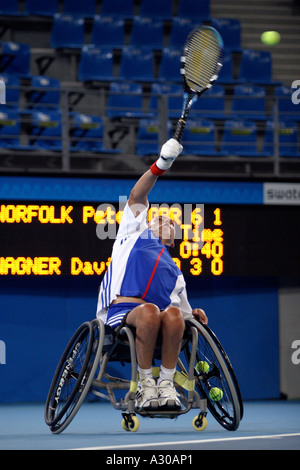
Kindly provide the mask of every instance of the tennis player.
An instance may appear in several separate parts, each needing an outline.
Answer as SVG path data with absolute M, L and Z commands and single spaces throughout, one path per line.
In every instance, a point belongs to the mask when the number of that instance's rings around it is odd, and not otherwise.
M 136 348 L 139 378 L 135 407 L 140 410 L 170 409 L 174 410 L 182 408 L 173 380 L 185 326 L 184 318 L 192 316 L 207 324 L 207 317 L 202 309 L 192 309 L 188 301 L 185 283 L 183 275 L 174 262 L 169 252 L 170 247 L 174 246 L 175 228 L 172 220 L 164 216 L 154 217 L 148 225 L 148 195 L 155 184 L 159 176 L 169 169 L 182 150 L 182 146 L 174 139 L 170 139 L 162 146 L 160 157 L 141 177 L 134 186 L 124 210 L 123 215 L 112 251 L 111 262 L 100 286 L 96 316 L 115 329 L 123 322 L 136 328 Z M 153 356 L 159 332 L 161 332 L 162 349 L 160 373 L 157 382 L 152 376 Z

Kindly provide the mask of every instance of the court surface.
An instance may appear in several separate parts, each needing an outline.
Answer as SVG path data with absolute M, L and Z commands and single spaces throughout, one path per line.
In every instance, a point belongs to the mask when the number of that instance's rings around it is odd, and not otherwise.
M 257 401 L 245 403 L 244 417 L 238 430 L 234 432 L 230 432 L 221 427 L 213 417 L 208 413 L 208 424 L 206 429 L 202 432 L 195 431 L 192 426 L 192 419 L 197 414 L 197 410 L 192 410 L 188 413 L 179 417 L 175 420 L 161 419 L 140 418 L 140 426 L 138 431 L 134 433 L 124 431 L 121 426 L 122 414 L 106 402 L 84 403 L 70 425 L 62 434 L 52 435 L 44 421 L 44 404 L 15 404 L 0 405 L 0 450 L 67 450 L 80 449 L 110 451 L 113 456 L 115 451 L 146 450 L 153 452 L 167 450 L 176 453 L 201 450 L 300 450 L 300 401 Z

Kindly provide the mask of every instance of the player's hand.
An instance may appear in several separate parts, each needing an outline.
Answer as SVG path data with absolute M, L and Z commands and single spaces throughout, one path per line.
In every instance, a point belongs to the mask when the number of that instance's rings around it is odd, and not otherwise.
M 178 141 L 173 138 L 171 138 L 162 146 L 159 159 L 156 161 L 156 165 L 159 169 L 164 170 L 166 170 L 170 168 L 175 160 L 179 155 L 182 151 L 183 147 Z
M 204 311 L 205 310 L 203 310 L 199 308 L 196 308 L 192 310 L 192 313 L 196 320 L 197 320 L 205 324 L 208 324 L 208 319 Z

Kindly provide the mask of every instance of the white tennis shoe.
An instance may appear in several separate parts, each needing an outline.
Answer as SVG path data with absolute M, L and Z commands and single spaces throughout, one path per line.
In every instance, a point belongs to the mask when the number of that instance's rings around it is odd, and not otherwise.
M 169 380 L 163 380 L 158 384 L 158 388 L 159 404 L 160 408 L 164 408 L 172 410 L 177 410 L 181 409 L 181 403 L 179 399 L 179 393 L 177 392 L 175 387 L 173 381 Z
M 135 405 L 136 409 L 140 410 L 144 409 L 150 411 L 158 408 L 159 404 L 158 391 L 157 387 L 156 382 L 153 378 L 147 378 L 149 379 L 144 379 L 139 382 L 136 394 Z

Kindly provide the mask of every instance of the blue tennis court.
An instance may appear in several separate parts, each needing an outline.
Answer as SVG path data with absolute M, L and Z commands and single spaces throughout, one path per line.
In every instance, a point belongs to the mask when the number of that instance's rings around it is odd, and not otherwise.
M 124 431 L 121 426 L 121 413 L 113 409 L 109 403 L 85 403 L 69 426 L 62 434 L 53 436 L 44 422 L 44 404 L 0 405 L 0 450 L 69 450 L 78 449 L 111 451 L 112 452 L 135 450 L 138 454 L 138 450 L 159 451 L 168 450 L 180 453 L 188 451 L 203 450 L 293 450 L 300 449 L 300 401 L 267 400 L 267 401 L 245 401 L 244 417 L 237 431 L 231 432 L 224 430 L 211 415 L 207 415 L 208 423 L 207 428 L 202 432 L 195 431 L 192 426 L 193 410 L 175 420 L 141 418 L 139 430 L 134 433 Z

